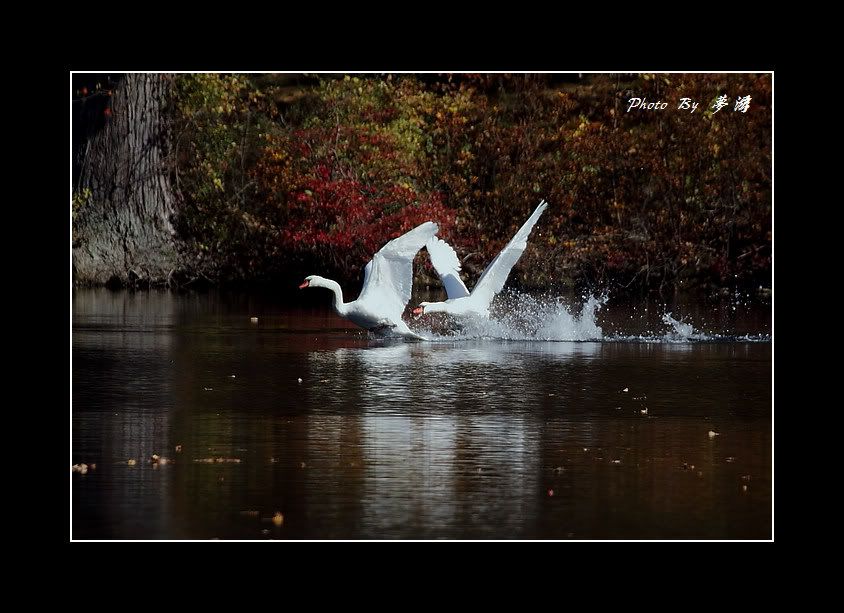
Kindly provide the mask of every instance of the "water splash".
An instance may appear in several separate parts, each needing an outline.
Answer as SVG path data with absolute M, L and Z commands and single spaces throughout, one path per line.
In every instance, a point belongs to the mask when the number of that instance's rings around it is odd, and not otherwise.
M 600 340 L 603 336 L 602 328 L 597 324 L 597 313 L 608 300 L 608 296 L 604 295 L 600 297 L 589 296 L 579 313 L 573 313 L 560 299 L 556 299 L 552 305 L 547 317 L 537 332 L 537 336 L 545 340 Z
M 588 296 L 580 309 L 567 305 L 560 298 L 538 297 L 525 294 L 512 293 L 502 296 L 495 304 L 490 319 L 474 317 L 457 320 L 442 316 L 428 329 L 420 330 L 421 334 L 433 340 L 460 340 L 476 338 L 511 340 L 565 341 L 594 341 L 603 339 L 603 332 L 596 319 L 597 311 L 607 302 L 608 296 Z
M 663 323 L 669 325 L 671 329 L 664 335 L 663 339 L 670 342 L 674 341 L 703 340 L 709 340 L 708 336 L 696 330 L 693 325 L 674 318 L 670 312 L 666 312 L 662 317 Z
M 670 328 L 666 331 L 658 333 L 652 332 L 636 335 L 628 335 L 620 334 L 605 336 L 604 340 L 619 342 L 675 343 L 712 342 L 771 342 L 771 336 L 766 334 L 751 335 L 747 334 L 739 336 L 733 335 L 711 333 L 707 334 L 697 329 L 691 323 L 676 319 L 671 312 L 665 312 L 660 320 Z
M 747 334 L 741 336 L 703 332 L 682 317 L 676 319 L 671 311 L 665 311 L 660 320 L 668 328 L 633 334 L 620 330 L 605 334 L 598 320 L 599 311 L 609 300 L 609 295 L 585 295 L 575 304 L 568 304 L 560 298 L 548 295 L 538 296 L 509 292 L 497 297 L 489 319 L 477 318 L 454 318 L 437 312 L 411 324 L 414 330 L 430 341 L 459 341 L 473 339 L 484 339 L 526 341 L 590 341 L 648 343 L 750 342 L 771 342 L 771 336 L 766 334 L 753 335 Z

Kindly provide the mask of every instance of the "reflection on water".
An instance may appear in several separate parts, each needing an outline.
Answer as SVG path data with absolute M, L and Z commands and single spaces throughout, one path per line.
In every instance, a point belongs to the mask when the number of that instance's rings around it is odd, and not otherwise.
M 769 343 L 684 343 L 473 341 L 426 343 L 374 342 L 326 310 L 295 311 L 254 297 L 91 291 L 74 294 L 72 462 L 96 462 L 96 470 L 72 476 L 73 538 L 544 538 L 577 539 L 632 538 L 771 538 L 771 347 Z M 173 460 L 165 465 L 148 462 L 153 453 Z M 282 512 L 284 522 L 269 519 Z

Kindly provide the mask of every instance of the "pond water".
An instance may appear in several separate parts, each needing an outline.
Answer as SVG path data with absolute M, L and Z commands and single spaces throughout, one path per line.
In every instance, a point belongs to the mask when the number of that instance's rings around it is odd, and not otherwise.
M 481 339 L 469 329 L 425 343 L 372 339 L 322 305 L 302 309 L 267 296 L 78 290 L 73 294 L 71 463 L 97 464 L 85 474 L 71 472 L 72 539 L 772 539 L 772 355 L 770 306 L 735 297 L 718 303 L 625 306 L 586 300 L 586 306 L 533 308 L 543 321 L 483 331 Z M 417 324 L 435 335 L 443 322 L 420 320 Z

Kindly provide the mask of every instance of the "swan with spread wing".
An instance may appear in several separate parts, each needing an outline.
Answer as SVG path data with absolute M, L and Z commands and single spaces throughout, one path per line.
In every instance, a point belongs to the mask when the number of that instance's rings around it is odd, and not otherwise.
M 470 293 L 458 274 L 462 267 L 454 249 L 446 242 L 433 236 L 429 238 L 426 244 L 432 263 L 442 282 L 447 294 L 447 300 L 440 302 L 422 302 L 413 311 L 414 315 L 436 312 L 443 312 L 457 316 L 477 315 L 485 318 L 489 318 L 489 308 L 495 295 L 503 289 L 511 270 L 526 249 L 528 238 L 534 226 L 548 205 L 543 199 L 533 213 L 499 254 L 487 267 Z
M 331 290 L 334 295 L 333 309 L 341 316 L 361 327 L 374 332 L 384 332 L 416 339 L 422 338 L 411 330 L 403 320 L 401 316 L 411 296 L 413 277 L 413 260 L 416 254 L 438 231 L 438 224 L 428 221 L 401 236 L 392 240 L 379 250 L 365 267 L 363 287 L 359 297 L 352 302 L 344 303 L 342 290 L 338 282 L 316 275 L 308 276 L 299 287 L 304 288 L 322 287 Z

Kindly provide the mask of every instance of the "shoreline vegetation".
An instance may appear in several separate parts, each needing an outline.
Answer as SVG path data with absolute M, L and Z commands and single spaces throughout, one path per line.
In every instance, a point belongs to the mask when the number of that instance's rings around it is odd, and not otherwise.
M 771 294 L 771 88 L 770 74 L 314 75 L 270 74 L 89 75 L 74 74 L 73 287 L 262 287 L 294 284 L 310 273 L 333 278 L 352 293 L 358 289 L 364 263 L 386 242 L 428 219 L 440 224 L 440 236 L 456 248 L 469 287 L 542 198 L 550 204 L 507 284 L 518 289 L 606 290 L 616 292 L 743 290 Z M 436 276 L 424 251 L 417 256 L 417 284 L 438 288 Z M 732 104 L 712 113 L 713 100 L 724 95 L 733 100 L 750 95 L 747 112 L 735 112 Z M 634 97 L 668 104 L 658 111 L 625 112 Z M 677 109 L 684 97 L 701 103 L 695 111 Z

